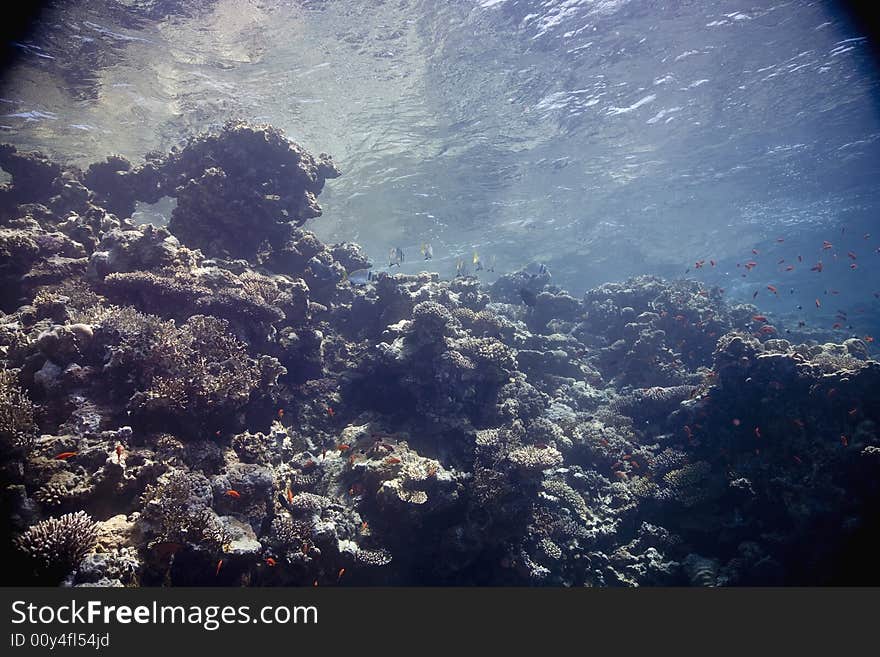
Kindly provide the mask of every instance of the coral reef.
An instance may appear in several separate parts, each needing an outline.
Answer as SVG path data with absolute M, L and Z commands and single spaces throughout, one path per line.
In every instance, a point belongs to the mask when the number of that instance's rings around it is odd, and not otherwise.
M 82 171 L 0 146 L 0 165 L 13 179 L 0 190 L 0 368 L 1 510 L 17 550 L 5 575 L 13 583 L 63 583 L 70 586 L 475 584 L 601 586 L 875 583 L 880 465 L 880 368 L 862 341 L 792 344 L 767 331 L 751 333 L 754 306 L 727 305 L 720 289 L 646 276 L 600 286 L 578 298 L 557 287 L 541 266 L 503 275 L 487 288 L 474 278 L 380 272 L 365 285 L 353 285 L 346 276 L 371 264 L 357 244 L 324 244 L 303 225 L 321 213 L 316 199 L 326 181 L 340 174 L 328 156 L 313 157 L 274 129 L 233 122 L 136 165 L 115 155 Z M 165 195 L 178 200 L 168 228 L 133 224 L 136 201 L 154 202 Z

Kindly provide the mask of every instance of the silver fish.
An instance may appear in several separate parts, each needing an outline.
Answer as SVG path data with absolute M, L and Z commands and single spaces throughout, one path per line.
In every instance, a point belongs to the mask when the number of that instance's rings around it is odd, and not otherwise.
M 374 279 L 374 274 L 369 268 L 365 268 L 356 270 L 350 273 L 347 278 L 352 285 L 359 286 L 366 285 Z
M 433 252 L 432 245 L 428 242 L 422 243 L 421 252 L 425 260 L 429 260 L 433 258 Z
M 549 271 L 545 265 L 537 262 L 533 262 L 528 265 L 524 267 L 522 271 L 531 277 L 541 276 L 545 274 L 549 276 L 550 275 Z
M 389 266 L 399 266 L 403 263 L 405 259 L 403 250 L 399 247 L 392 247 L 389 253 Z
M 470 270 L 467 264 L 463 259 L 459 258 L 456 265 L 456 277 L 466 277 L 470 275 Z

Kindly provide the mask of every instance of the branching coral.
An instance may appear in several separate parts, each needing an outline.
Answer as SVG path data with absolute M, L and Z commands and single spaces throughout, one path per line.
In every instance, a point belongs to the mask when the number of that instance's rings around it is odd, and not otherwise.
M 83 510 L 42 521 L 32 526 L 16 539 L 17 547 L 25 553 L 39 573 L 62 575 L 73 569 L 94 546 L 98 535 L 97 524 Z
M 18 371 L 1 369 L 0 374 L 0 444 L 4 450 L 21 447 L 28 447 L 32 442 L 36 429 L 34 407 L 26 393 L 18 384 Z

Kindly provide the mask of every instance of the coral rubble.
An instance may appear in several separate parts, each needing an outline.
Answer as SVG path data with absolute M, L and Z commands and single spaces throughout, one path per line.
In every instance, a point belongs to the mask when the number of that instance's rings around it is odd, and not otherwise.
M 880 364 L 870 359 L 864 342 L 791 344 L 772 335 L 749 333 L 752 306 L 728 306 L 718 289 L 648 277 L 600 286 L 579 299 L 551 285 L 548 273 L 514 272 L 485 288 L 476 279 L 380 273 L 368 285 L 352 286 L 346 275 L 370 264 L 356 244 L 323 244 L 302 225 L 320 214 L 316 196 L 339 171 L 327 155 L 313 157 L 273 128 L 230 123 L 136 166 L 117 155 L 81 171 L 2 145 L 0 165 L 13 179 L 0 190 L 0 431 L 3 479 L 0 500 L 16 562 L 5 574 L 17 583 L 118 586 L 151 585 L 476 584 L 602 586 L 856 583 L 858 577 L 880 580 L 873 558 L 880 486 Z M 132 223 L 136 201 L 154 202 L 164 195 L 178 200 L 168 228 Z

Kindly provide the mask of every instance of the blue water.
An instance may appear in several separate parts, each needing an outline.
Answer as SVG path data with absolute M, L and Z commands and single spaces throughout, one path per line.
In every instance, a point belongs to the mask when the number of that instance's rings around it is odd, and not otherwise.
M 150 149 L 166 149 L 186 135 L 233 116 L 274 123 L 313 152 L 330 152 L 345 173 L 320 196 L 325 215 L 309 225 L 323 240 L 358 240 L 381 267 L 393 245 L 405 249 L 404 272 L 423 269 L 418 246 L 429 240 L 435 249 L 431 268 L 451 277 L 458 258 L 497 258 L 496 275 L 536 259 L 549 265 L 556 283 L 579 295 L 590 286 L 640 273 L 693 277 L 722 286 L 733 299 L 756 302 L 762 310 L 829 331 L 839 308 L 850 318 L 839 334 L 880 334 L 880 228 L 877 224 L 880 141 L 877 71 L 866 32 L 833 2 L 583 0 L 325 1 L 110 2 L 77 0 L 46 11 L 32 33 L 16 41 L 17 61 L 4 73 L 0 98 L 1 139 L 83 165 L 117 152 L 137 161 Z M 743 264 L 753 258 L 759 264 L 743 279 Z M 809 270 L 821 257 L 825 266 L 821 274 Z

